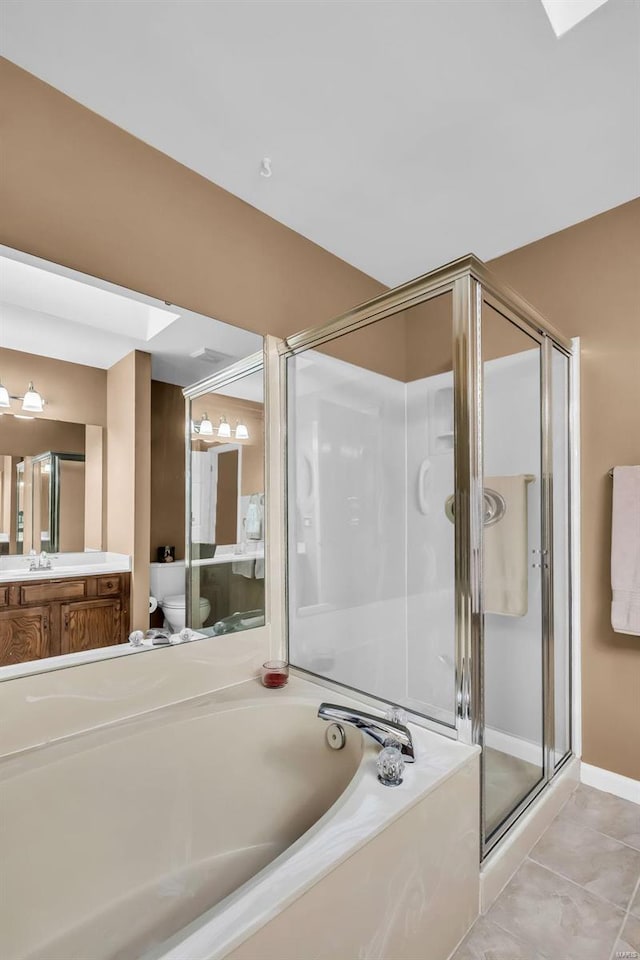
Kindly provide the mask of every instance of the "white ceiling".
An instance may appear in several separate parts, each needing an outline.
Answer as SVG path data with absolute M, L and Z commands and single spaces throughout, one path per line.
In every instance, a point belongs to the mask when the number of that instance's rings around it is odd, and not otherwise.
M 261 336 L 181 308 L 165 305 L 148 297 L 0 246 L 0 347 L 106 369 L 133 350 L 147 351 L 152 357 L 152 377 L 157 380 L 187 386 L 263 348 Z M 204 347 L 217 356 L 197 357 Z
M 6 56 L 104 116 L 387 284 L 394 285 L 471 250 L 485 260 L 626 201 L 640 193 L 638 46 L 640 6 L 636 0 L 610 0 L 558 39 L 539 0 L 258 0 L 202 2 L 198 0 L 90 0 L 2 0 L 2 50 Z M 273 177 L 261 178 L 258 169 L 263 155 L 272 158 Z

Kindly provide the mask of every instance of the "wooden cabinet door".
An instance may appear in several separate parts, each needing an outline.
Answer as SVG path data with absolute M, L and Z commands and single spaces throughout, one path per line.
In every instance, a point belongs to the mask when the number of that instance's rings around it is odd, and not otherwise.
M 50 611 L 48 606 L 42 606 L 25 609 L 0 612 L 0 665 L 9 665 L 38 659 L 50 656 L 49 630 Z
M 61 605 L 61 654 L 80 652 L 121 643 L 121 619 L 122 607 L 120 599 L 102 599 L 65 603 Z

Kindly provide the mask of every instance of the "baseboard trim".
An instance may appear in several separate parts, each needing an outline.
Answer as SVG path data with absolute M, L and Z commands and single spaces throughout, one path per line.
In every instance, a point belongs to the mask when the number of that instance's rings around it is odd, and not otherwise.
M 640 781 L 582 762 L 580 779 L 584 784 L 640 805 Z
M 486 727 L 484 734 L 484 745 L 541 767 L 543 753 L 541 745 L 504 732 L 495 728 Z

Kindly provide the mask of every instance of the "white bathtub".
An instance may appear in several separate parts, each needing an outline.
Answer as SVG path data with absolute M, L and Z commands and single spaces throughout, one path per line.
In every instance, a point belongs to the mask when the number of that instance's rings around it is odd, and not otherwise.
M 477 752 L 414 726 L 417 759 L 398 788 L 382 787 L 375 776 L 376 746 L 349 729 L 344 750 L 330 751 L 325 740 L 326 724 L 315 716 L 320 700 L 349 701 L 316 685 L 293 677 L 286 691 L 265 691 L 255 680 L 9 759 L 0 764 L 0 855 L 4 880 L 0 900 L 0 955 L 3 960 L 199 960 L 222 957 L 246 960 L 354 960 L 361 958 L 444 960 L 474 918 L 478 903 Z

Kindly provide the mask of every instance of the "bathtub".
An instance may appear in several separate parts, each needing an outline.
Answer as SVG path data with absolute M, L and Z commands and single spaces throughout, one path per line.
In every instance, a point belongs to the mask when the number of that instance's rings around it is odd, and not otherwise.
M 445 960 L 478 913 L 478 751 L 413 725 L 417 762 L 406 768 L 404 784 L 391 788 L 378 783 L 375 769 L 376 745 L 351 728 L 343 751 L 330 750 L 325 740 L 326 724 L 315 716 L 322 699 L 362 705 L 302 679 L 293 677 L 285 690 L 265 690 L 254 680 L 5 759 L 0 766 L 0 855 L 4 880 L 0 900 L 0 956 L 5 960 L 165 960 L 355 960 L 359 958 Z

